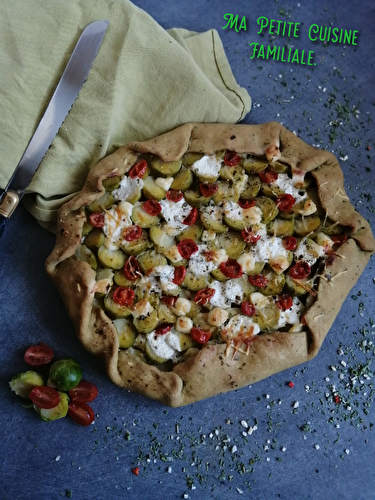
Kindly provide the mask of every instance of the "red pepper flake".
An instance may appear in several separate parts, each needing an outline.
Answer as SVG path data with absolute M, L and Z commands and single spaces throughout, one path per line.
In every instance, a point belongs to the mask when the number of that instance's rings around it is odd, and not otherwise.
M 294 387 L 294 384 L 291 380 L 288 384 L 289 387 L 292 388 Z
M 334 398 L 333 397 L 335 403 L 338 404 L 341 402 L 339 395 L 335 395 Z
M 132 468 L 131 471 L 132 473 L 138 476 L 139 474 L 139 472 L 140 468 L 138 467 L 134 468 Z

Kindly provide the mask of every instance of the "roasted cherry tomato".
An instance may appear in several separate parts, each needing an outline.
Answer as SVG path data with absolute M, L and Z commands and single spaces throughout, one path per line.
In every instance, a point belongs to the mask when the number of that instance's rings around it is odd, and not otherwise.
M 170 201 L 174 202 L 175 203 L 179 201 L 183 198 L 183 192 L 178 190 L 168 190 L 166 193 L 166 198 Z
M 137 240 L 142 236 L 143 231 L 141 227 L 137 225 L 133 225 L 128 227 L 124 229 L 123 234 L 123 238 L 127 241 L 129 242 Z
M 155 332 L 158 335 L 164 335 L 171 331 L 172 327 L 172 325 L 167 323 L 161 323 L 156 327 Z
M 161 299 L 163 302 L 169 306 L 174 306 L 178 298 L 177 296 L 170 296 L 162 295 Z
M 181 285 L 186 277 L 187 271 L 186 267 L 182 265 L 178 266 L 176 266 L 174 272 L 174 277 L 172 281 L 173 283 L 177 285 Z
M 291 236 L 287 236 L 282 239 L 282 244 L 285 249 L 291 251 L 295 250 L 297 246 L 297 240 L 295 237 Z
M 105 220 L 105 216 L 104 213 L 95 212 L 90 215 L 89 219 L 92 226 L 101 228 L 104 227 Z
M 71 401 L 68 405 L 68 414 L 72 419 L 74 421 L 78 424 L 83 426 L 87 426 L 91 424 L 95 420 L 95 416 L 93 411 L 91 407 L 84 402 L 76 401 Z
M 218 189 L 218 185 L 213 183 L 203 182 L 202 181 L 199 185 L 199 189 L 203 197 L 211 197 Z
M 241 208 L 246 209 L 250 208 L 254 206 L 255 206 L 255 200 L 251 200 L 239 199 L 238 203 Z
M 310 274 L 311 270 L 310 266 L 307 262 L 303 261 L 298 261 L 290 270 L 290 274 L 292 278 L 297 279 L 303 279 L 307 277 Z
M 280 196 L 276 199 L 276 205 L 279 210 L 283 212 L 286 212 L 291 210 L 295 203 L 295 198 L 291 195 L 286 193 Z
M 42 366 L 47 364 L 53 359 L 54 355 L 53 349 L 43 343 L 31 346 L 25 351 L 24 358 L 25 362 L 32 366 Z
M 287 294 L 282 294 L 277 297 L 276 302 L 277 307 L 282 311 L 284 311 L 291 308 L 293 305 L 293 300 L 291 296 Z
M 97 397 L 98 393 L 98 388 L 92 383 L 85 380 L 81 380 L 79 384 L 68 392 L 69 396 L 72 401 L 85 402 L 91 402 Z
M 244 241 L 247 243 L 251 245 L 254 245 L 260 240 L 261 236 L 254 233 L 251 228 L 248 228 L 241 231 L 241 235 Z
M 214 296 L 215 292 L 215 290 L 210 288 L 206 288 L 199 290 L 196 294 L 194 299 L 195 303 L 203 305 L 208 303 L 210 299 Z
M 347 234 L 345 233 L 340 233 L 342 234 L 333 235 L 331 236 L 331 240 L 336 244 L 341 244 L 346 242 L 348 238 Z
M 142 178 L 144 175 L 147 169 L 147 163 L 145 160 L 141 160 L 131 168 L 128 175 L 132 178 Z
M 259 288 L 261 288 L 265 287 L 268 283 L 269 279 L 264 276 L 260 274 L 256 275 L 250 275 L 248 279 L 249 279 L 250 284 Z
M 194 240 L 190 239 L 182 239 L 177 245 L 177 247 L 178 251 L 183 258 L 187 259 L 191 257 L 191 255 L 192 255 L 198 251 L 198 247 Z
M 141 275 L 141 269 L 138 261 L 136 257 L 134 256 L 130 256 L 125 263 L 124 268 L 124 273 L 126 278 L 132 281 L 133 281 L 140 277 Z
M 241 156 L 236 153 L 233 151 L 227 151 L 224 156 L 224 162 L 227 166 L 232 167 L 237 165 L 240 164 L 241 160 Z
M 162 209 L 161 205 L 154 199 L 148 199 L 143 205 L 143 210 L 148 214 L 152 216 L 155 216 L 161 213 Z
M 222 273 L 227 277 L 232 279 L 241 277 L 242 275 L 242 269 L 240 265 L 236 260 L 232 259 L 228 259 L 227 261 L 221 263 L 219 267 Z
M 193 340 L 198 343 L 203 344 L 207 343 L 211 336 L 211 332 L 207 331 L 205 331 L 196 327 L 193 327 L 190 333 Z
M 135 293 L 131 288 L 123 287 L 120 287 L 116 288 L 113 294 L 113 298 L 114 302 L 122 306 L 129 306 L 133 303 L 135 295 Z
M 245 301 L 241 303 L 241 310 L 242 314 L 249 316 L 253 316 L 256 314 L 256 310 L 254 305 L 249 302 Z
M 57 388 L 58 390 L 67 392 L 72 389 L 78 385 L 82 378 L 82 369 L 80 365 L 77 361 L 72 358 L 65 358 L 54 362 L 51 367 L 49 373 L 49 380 L 53 386 Z
M 53 389 L 52 387 L 46 386 L 36 386 L 30 391 L 29 396 L 30 400 L 37 406 L 44 409 L 50 409 L 55 408 L 58 404 L 60 400 L 60 396 L 57 390 Z
M 272 170 L 268 167 L 263 171 L 259 172 L 259 178 L 260 178 L 262 182 L 269 184 L 277 180 L 278 178 L 278 173 Z
M 198 209 L 195 207 L 193 207 L 191 211 L 187 217 L 181 222 L 186 225 L 191 225 L 195 223 L 197 219 L 198 215 Z

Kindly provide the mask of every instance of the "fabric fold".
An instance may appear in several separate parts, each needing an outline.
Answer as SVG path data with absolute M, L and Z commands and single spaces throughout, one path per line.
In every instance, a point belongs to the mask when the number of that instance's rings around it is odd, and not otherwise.
M 246 90 L 238 85 L 232 72 L 219 36 L 215 30 L 199 33 L 176 28 L 166 31 L 145 12 L 127 0 L 106 0 L 66 2 L 51 0 L 47 2 L 14 0 L 0 4 L 0 93 L 1 104 L 0 127 L 2 135 L 0 161 L 0 187 L 5 188 L 40 120 L 73 49 L 84 27 L 94 20 L 109 19 L 109 27 L 90 73 L 69 113 L 30 184 L 25 204 L 34 217 L 45 225 L 55 220 L 57 208 L 73 194 L 80 190 L 90 170 L 100 159 L 114 151 L 123 144 L 135 140 L 144 141 L 168 131 L 186 122 L 217 122 L 234 123 L 243 119 L 250 109 L 252 101 Z

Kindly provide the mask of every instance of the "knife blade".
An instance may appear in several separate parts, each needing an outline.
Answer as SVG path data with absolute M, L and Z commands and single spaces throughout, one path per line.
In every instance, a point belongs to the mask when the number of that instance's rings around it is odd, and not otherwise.
M 41 162 L 69 112 L 81 89 L 88 75 L 99 49 L 109 24 L 107 20 L 99 20 L 91 23 L 84 29 L 74 49 L 44 114 L 31 139 L 23 155 L 5 189 L 0 196 L 0 238 L 7 223 L 23 196 Z

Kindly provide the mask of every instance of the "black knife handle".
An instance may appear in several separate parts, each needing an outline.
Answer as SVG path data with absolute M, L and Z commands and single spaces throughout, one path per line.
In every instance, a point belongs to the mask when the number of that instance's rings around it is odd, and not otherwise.
M 5 217 L 2 215 L 0 215 L 0 239 L 3 233 L 7 223 L 9 220 L 9 218 Z

